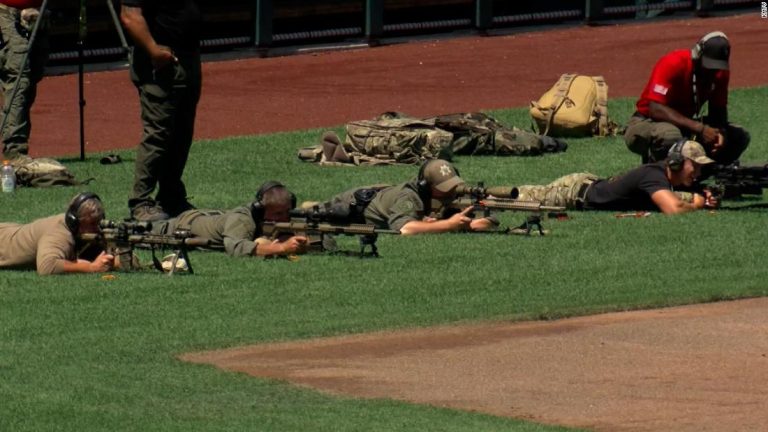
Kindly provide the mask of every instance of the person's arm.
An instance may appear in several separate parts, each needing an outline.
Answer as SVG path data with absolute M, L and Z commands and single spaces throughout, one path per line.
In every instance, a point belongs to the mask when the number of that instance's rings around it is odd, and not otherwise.
M 138 48 L 142 49 L 148 54 L 155 69 L 160 69 L 172 63 L 177 61 L 170 48 L 162 45 L 157 44 L 150 31 L 147 23 L 140 7 L 127 6 L 123 5 L 121 8 L 120 18 L 123 25 L 135 43 Z
M 460 212 L 455 214 L 449 218 L 440 220 L 413 220 L 406 223 L 400 230 L 401 235 L 410 235 L 430 233 L 438 233 L 451 232 L 470 229 L 470 224 L 473 220 L 466 215 L 473 210 L 471 206 Z
M 63 273 L 100 273 L 110 271 L 113 267 L 115 259 L 112 255 L 102 252 L 99 256 L 94 259 L 94 261 L 89 261 L 81 259 L 77 259 L 76 261 L 62 260 L 61 265 Z
M 703 144 L 711 147 L 719 141 L 720 131 L 717 129 L 709 126 L 704 123 L 695 121 L 683 115 L 676 110 L 666 105 L 653 101 L 649 102 L 649 114 L 652 119 L 656 121 L 670 123 L 680 128 L 689 130 L 695 134 Z
M 692 194 L 693 198 L 691 203 L 682 200 L 680 197 L 670 190 L 666 189 L 661 189 L 651 194 L 651 199 L 664 214 L 676 214 L 685 213 L 701 209 L 705 207 L 705 199 L 702 195 L 696 194 Z
M 306 247 L 309 240 L 303 236 L 293 236 L 284 241 L 276 240 L 271 241 L 261 238 L 254 240 L 256 246 L 253 250 L 253 255 L 262 257 L 273 256 L 281 256 L 298 254 L 306 252 Z

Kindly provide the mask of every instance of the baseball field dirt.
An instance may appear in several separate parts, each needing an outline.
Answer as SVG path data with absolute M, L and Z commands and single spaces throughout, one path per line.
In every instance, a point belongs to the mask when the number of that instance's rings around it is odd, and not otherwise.
M 525 419 L 542 423 L 581 427 L 599 431 L 763 431 L 768 429 L 768 336 L 768 298 L 762 298 L 655 310 L 614 313 L 546 322 L 490 323 L 411 330 L 242 347 L 229 350 L 187 354 L 181 359 L 197 363 L 208 363 L 232 371 L 282 380 L 334 394 L 365 398 L 389 398 L 423 404 Z

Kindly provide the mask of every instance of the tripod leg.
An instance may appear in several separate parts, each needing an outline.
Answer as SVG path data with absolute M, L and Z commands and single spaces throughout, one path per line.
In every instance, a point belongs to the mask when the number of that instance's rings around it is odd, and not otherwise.
M 118 35 L 122 47 L 125 53 L 128 53 L 129 49 L 127 41 L 124 32 L 117 14 L 112 0 L 106 0 L 107 5 Z

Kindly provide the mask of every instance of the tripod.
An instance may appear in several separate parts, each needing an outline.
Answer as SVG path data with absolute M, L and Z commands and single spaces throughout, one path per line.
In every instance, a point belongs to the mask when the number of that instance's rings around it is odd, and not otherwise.
M 80 0 L 78 40 L 78 77 L 79 111 L 80 155 L 80 161 L 85 160 L 84 108 L 86 103 L 84 96 L 84 74 L 85 40 L 87 35 L 86 0 Z M 32 50 L 39 31 L 40 26 L 47 12 L 48 0 L 44 0 L 39 10 L 39 18 L 35 21 L 31 31 L 26 50 L 22 59 L 19 75 L 16 79 L 9 99 L 5 103 L 2 122 L 0 124 L 0 133 L 4 133 L 7 123 L 8 116 L 13 102 L 17 95 L 20 87 L 22 75 L 29 61 L 29 54 Z M 128 46 L 112 0 L 105 0 L 120 41 L 124 53 L 128 54 Z

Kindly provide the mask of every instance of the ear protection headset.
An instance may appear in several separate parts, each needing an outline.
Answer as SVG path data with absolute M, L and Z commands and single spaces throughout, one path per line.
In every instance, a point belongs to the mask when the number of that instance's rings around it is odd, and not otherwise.
M 259 221 L 263 220 L 265 209 L 263 202 L 264 195 L 270 190 L 279 187 L 285 187 L 282 183 L 275 181 L 268 181 L 263 183 L 256 193 L 255 200 L 251 205 L 251 213 L 254 220 Z M 297 197 L 292 193 L 290 193 L 291 209 L 295 208 L 297 204 Z
M 685 158 L 682 154 L 683 149 L 687 140 L 683 139 L 679 140 L 670 148 L 667 159 L 667 166 L 673 171 L 678 171 L 682 169 L 684 162 Z
M 728 40 L 727 36 L 723 32 L 719 31 L 715 31 L 707 34 L 701 38 L 691 50 L 691 56 L 694 61 L 697 61 L 701 59 L 701 57 L 704 45 L 707 41 L 716 37 L 722 37 Z
M 72 201 L 65 214 L 65 223 L 70 232 L 74 234 L 77 234 L 79 230 L 79 218 L 78 213 L 83 204 L 87 201 L 93 199 L 101 201 L 97 194 L 90 192 L 84 192 L 77 195 Z

